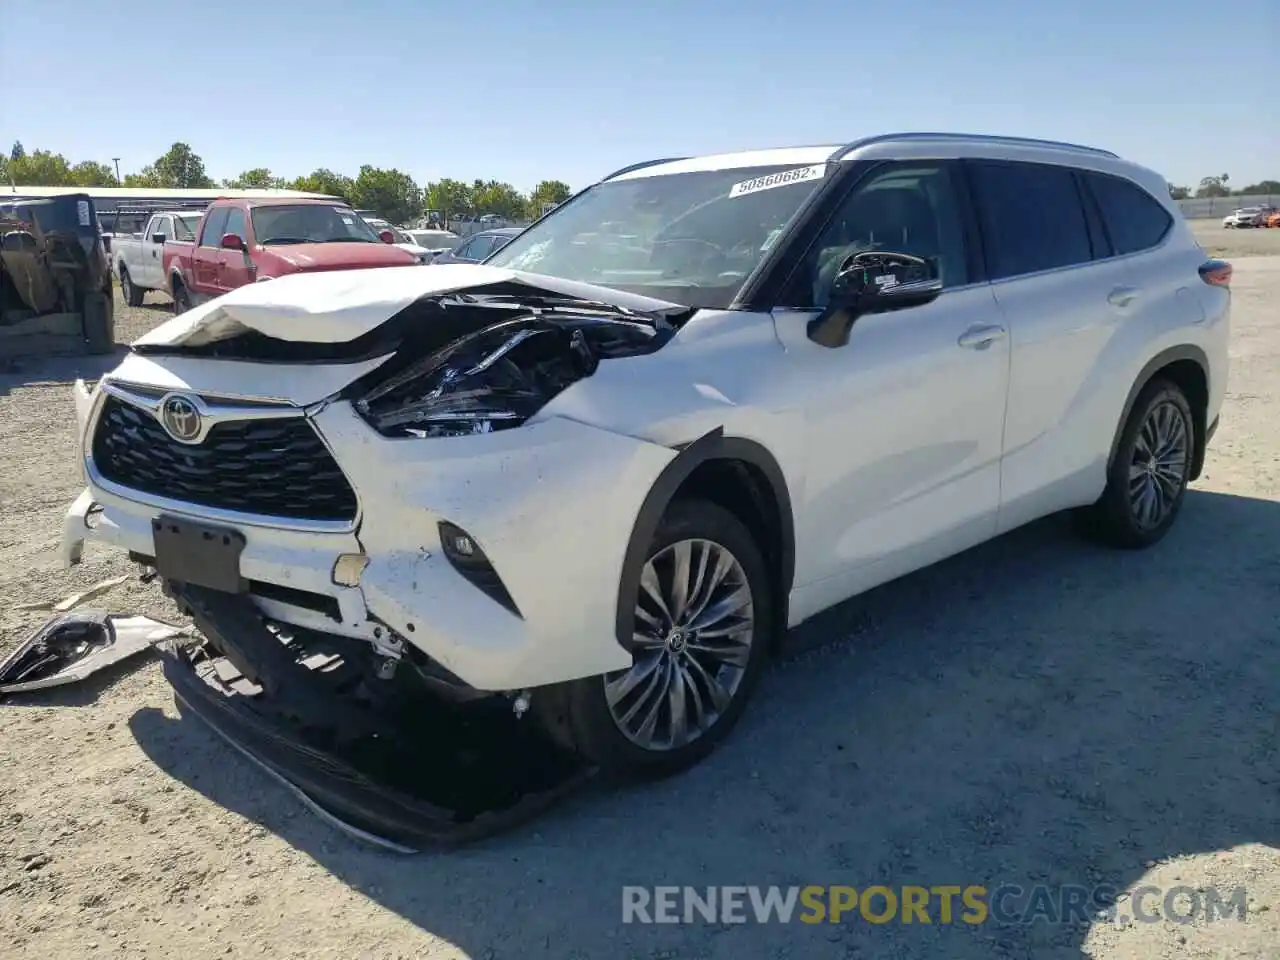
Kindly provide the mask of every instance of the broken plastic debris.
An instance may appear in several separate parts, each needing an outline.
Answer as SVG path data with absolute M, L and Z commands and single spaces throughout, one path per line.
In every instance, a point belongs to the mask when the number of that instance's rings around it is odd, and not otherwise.
M 83 591 L 69 596 L 60 601 L 44 601 L 20 605 L 16 608 L 21 611 L 48 610 L 59 613 L 67 611 L 99 596 L 131 579 L 129 574 L 125 574 L 102 581 Z
M 103 669 L 137 654 L 157 643 L 182 635 L 190 635 L 188 630 L 143 616 L 113 616 L 102 610 L 89 610 L 70 613 L 57 613 L 31 635 L 0 663 L 0 694 L 32 691 L 78 682 Z

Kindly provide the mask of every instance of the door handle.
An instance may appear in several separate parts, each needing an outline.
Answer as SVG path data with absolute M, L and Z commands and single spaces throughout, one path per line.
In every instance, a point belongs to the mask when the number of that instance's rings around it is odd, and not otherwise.
M 1108 296 L 1108 302 L 1114 306 L 1119 307 L 1126 307 L 1138 297 L 1140 292 L 1136 287 L 1121 286 L 1112 290 Z
M 958 339 L 958 345 L 965 348 L 982 350 L 987 348 L 992 342 L 1002 339 L 1006 334 L 1005 328 L 998 325 L 976 325 L 965 331 Z

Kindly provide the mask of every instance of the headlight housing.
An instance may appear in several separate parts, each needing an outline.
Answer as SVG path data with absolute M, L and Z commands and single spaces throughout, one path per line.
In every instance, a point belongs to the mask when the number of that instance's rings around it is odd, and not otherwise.
M 599 362 L 581 329 L 569 329 L 535 317 L 524 317 L 497 323 L 457 340 L 423 360 L 415 361 L 369 390 L 354 403 L 357 410 L 381 435 L 392 437 L 445 437 L 470 435 L 519 426 L 567 386 L 594 372 Z

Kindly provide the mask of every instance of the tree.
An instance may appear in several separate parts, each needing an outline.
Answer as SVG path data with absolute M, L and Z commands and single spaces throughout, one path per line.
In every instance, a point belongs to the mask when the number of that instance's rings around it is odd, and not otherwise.
M 88 187 L 116 187 L 116 178 L 113 170 L 105 164 L 93 161 L 83 161 L 71 168 L 69 172 L 72 183 L 77 186 Z
M 1177 186 L 1168 184 L 1171 198 L 1175 200 L 1182 200 L 1187 199 L 1191 196 L 1190 188 L 1185 186 Z
M 1280 181 L 1268 179 L 1244 187 L 1235 192 L 1241 195 L 1263 194 L 1274 195 L 1280 194 Z
M 268 168 L 254 168 L 243 172 L 235 179 L 223 180 L 223 186 L 232 189 L 283 189 L 287 182 L 282 178 L 274 176 Z
M 212 188 L 215 184 L 206 174 L 203 160 L 185 143 L 176 141 L 165 154 L 156 160 L 152 166 L 153 175 L 158 181 L 157 186 L 173 188 Z
M 351 178 L 334 172 L 325 168 L 318 168 L 309 175 L 297 178 L 287 185 L 289 189 L 345 198 L 349 198 L 352 190 L 353 182 Z
M 146 165 L 139 173 L 132 173 L 124 175 L 123 186 L 137 188 L 158 188 L 165 185 L 161 183 L 160 177 L 153 165 Z
M 561 181 L 553 180 L 539 182 L 530 195 L 528 203 L 528 217 L 535 218 L 541 216 L 543 208 L 546 204 L 553 204 L 557 205 L 566 201 L 572 193 L 569 186 Z
M 15 143 L 14 150 L 17 156 L 11 155 L 4 171 L 4 179 L 11 179 L 13 183 L 32 186 L 75 186 L 68 161 L 60 154 L 55 154 L 49 151 L 37 150 L 28 154 L 22 149 L 21 144 Z
M 508 219 L 521 219 L 527 210 L 528 202 L 526 197 L 509 184 L 492 180 L 486 181 L 476 180 L 471 189 L 474 212 L 480 214 L 493 214 Z
M 396 169 L 385 170 L 364 164 L 352 185 L 349 200 L 358 208 L 374 210 L 379 216 L 393 223 L 405 223 L 421 217 L 423 209 L 422 191 L 408 175 Z
M 1229 196 L 1230 192 L 1227 183 L 1229 176 L 1225 173 L 1221 175 L 1202 178 L 1196 193 L 1196 198 L 1212 198 Z
M 474 209 L 470 186 L 460 181 L 446 178 L 436 182 L 428 183 L 424 192 L 425 209 L 439 211 L 446 222 L 453 215 L 470 212 Z

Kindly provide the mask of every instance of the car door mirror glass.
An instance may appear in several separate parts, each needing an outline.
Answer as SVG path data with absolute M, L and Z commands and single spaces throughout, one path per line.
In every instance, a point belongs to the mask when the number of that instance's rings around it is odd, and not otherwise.
M 865 251 L 850 255 L 841 265 L 833 283 L 827 307 L 809 323 L 808 334 L 811 340 L 823 346 L 835 347 L 847 344 L 853 324 L 860 316 L 923 305 L 937 298 L 944 288 L 936 262 L 902 252 L 880 251 Z
M 152 235 L 152 239 L 155 244 L 163 244 L 166 240 L 166 235 L 163 233 L 157 233 Z

